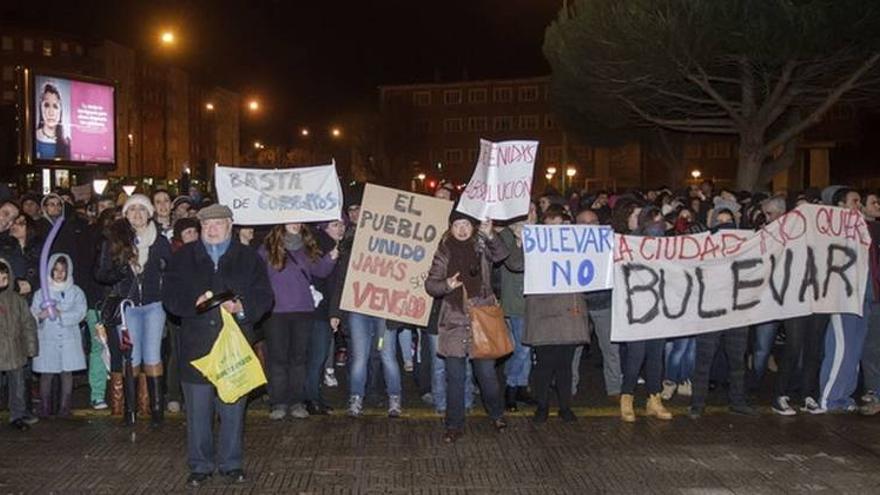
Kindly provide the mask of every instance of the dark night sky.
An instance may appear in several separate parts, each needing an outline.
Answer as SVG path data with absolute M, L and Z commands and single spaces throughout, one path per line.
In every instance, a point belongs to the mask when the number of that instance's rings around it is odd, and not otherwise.
M 341 114 L 375 107 L 377 85 L 433 81 L 438 73 L 442 81 L 460 80 L 465 73 L 471 79 L 541 75 L 549 71 L 541 51 L 544 30 L 561 6 L 562 0 L 409 0 L 333 1 L 269 0 L 102 1 L 4 1 L 0 7 L 0 22 L 9 25 L 44 29 L 112 39 L 139 49 L 154 50 L 160 28 L 172 25 L 181 39 L 172 62 L 203 74 L 206 80 L 261 98 L 266 107 L 258 122 L 244 122 L 245 130 L 263 132 L 277 140 L 290 136 L 298 125 L 325 125 Z

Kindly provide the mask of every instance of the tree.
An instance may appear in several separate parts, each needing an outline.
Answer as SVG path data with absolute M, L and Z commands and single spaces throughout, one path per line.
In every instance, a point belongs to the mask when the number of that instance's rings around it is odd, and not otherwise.
M 553 70 L 553 98 L 564 120 L 621 126 L 625 123 L 660 127 L 677 132 L 734 135 L 739 141 L 737 188 L 753 189 L 793 163 L 799 138 L 838 102 L 862 102 L 880 86 L 880 3 L 875 0 L 575 0 L 570 6 L 567 2 L 545 33 L 544 53 Z

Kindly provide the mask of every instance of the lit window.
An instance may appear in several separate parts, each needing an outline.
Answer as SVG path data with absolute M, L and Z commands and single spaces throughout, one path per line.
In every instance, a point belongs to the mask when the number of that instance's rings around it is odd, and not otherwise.
M 413 104 L 416 106 L 427 106 L 431 105 L 431 95 L 429 91 L 418 91 L 413 93 Z
M 444 93 L 444 104 L 449 105 L 462 104 L 462 94 L 461 90 L 446 90 Z
M 52 41 L 50 40 L 43 40 L 42 45 L 42 55 L 46 57 L 51 57 L 53 54 L 53 50 Z
M 721 141 L 716 142 L 711 142 L 706 145 L 706 158 L 713 159 L 726 159 L 730 158 L 730 143 Z
M 500 103 L 510 103 L 513 99 L 513 92 L 512 88 L 508 87 L 493 88 L 493 101 Z
M 535 130 L 539 128 L 539 119 L 538 115 L 523 115 L 519 117 L 519 128 L 522 130 Z
M 461 118 L 452 118 L 444 120 L 444 132 L 463 132 L 463 123 Z
M 702 154 L 701 152 L 701 148 L 700 144 L 696 143 L 697 144 L 686 144 L 684 150 L 684 157 L 687 159 L 696 159 L 701 158 Z
M 468 130 L 472 132 L 480 132 L 488 130 L 488 121 L 487 117 L 468 117 Z
M 22 47 L 23 51 L 28 52 L 33 52 L 34 48 L 33 39 L 28 38 L 24 38 L 22 41 Z
M 468 90 L 468 102 L 477 104 L 480 103 L 485 103 L 487 100 L 487 90 L 484 88 L 477 88 Z
M 518 95 L 519 101 L 524 102 L 533 102 L 538 100 L 538 86 L 525 86 L 518 89 Z

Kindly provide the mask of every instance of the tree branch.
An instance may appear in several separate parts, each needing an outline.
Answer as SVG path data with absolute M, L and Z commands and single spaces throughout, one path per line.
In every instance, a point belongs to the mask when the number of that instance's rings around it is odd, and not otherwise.
M 741 115 L 735 110 L 730 102 L 715 90 L 709 81 L 709 77 L 702 68 L 698 68 L 701 74 L 700 78 L 692 74 L 687 74 L 686 78 L 695 84 L 699 87 L 729 113 L 737 127 L 745 128 L 746 124 Z

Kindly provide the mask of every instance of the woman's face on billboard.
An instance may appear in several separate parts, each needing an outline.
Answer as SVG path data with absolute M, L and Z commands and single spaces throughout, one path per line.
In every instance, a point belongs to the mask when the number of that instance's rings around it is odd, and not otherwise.
M 53 129 L 60 123 L 61 107 L 60 101 L 57 95 L 47 92 L 43 94 L 41 105 L 41 111 L 45 128 Z

